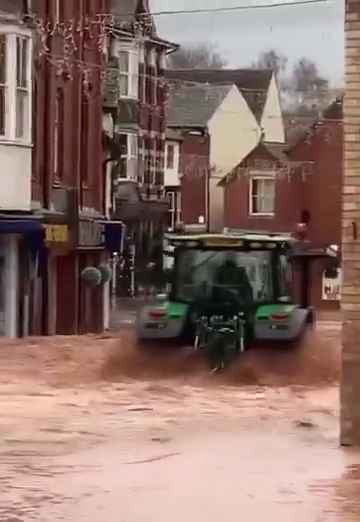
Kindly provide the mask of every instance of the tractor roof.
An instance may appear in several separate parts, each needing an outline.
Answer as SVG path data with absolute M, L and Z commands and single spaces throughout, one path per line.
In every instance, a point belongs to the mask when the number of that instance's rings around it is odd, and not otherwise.
M 171 234 L 166 234 L 165 238 L 175 246 L 193 247 L 197 246 L 207 248 L 238 248 L 245 247 L 248 249 L 260 250 L 261 248 L 268 249 L 281 247 L 282 248 L 289 248 L 297 241 L 289 235 L 275 234 L 237 233 L 225 233 L 223 234 L 187 234 L 183 235 Z

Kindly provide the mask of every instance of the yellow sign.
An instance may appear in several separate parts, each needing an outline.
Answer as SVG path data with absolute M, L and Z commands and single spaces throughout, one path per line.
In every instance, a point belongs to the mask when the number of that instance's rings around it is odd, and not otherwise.
M 68 242 L 69 233 L 68 232 L 68 226 L 66 225 L 45 225 L 46 235 L 46 242 L 53 243 L 64 243 Z

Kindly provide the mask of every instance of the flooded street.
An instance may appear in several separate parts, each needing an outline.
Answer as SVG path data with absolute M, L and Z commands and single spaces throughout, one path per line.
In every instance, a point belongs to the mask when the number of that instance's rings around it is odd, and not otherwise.
M 130 329 L 116 337 L 54 338 L 2 344 L 0 352 L 1 478 L 0 520 L 5 522 L 50 521 L 132 522 L 196 520 L 200 522 L 243 520 L 289 522 L 351 522 L 360 520 L 360 452 L 338 448 L 339 326 L 335 323 L 325 323 L 295 351 L 258 349 L 248 354 L 223 376 L 210 376 L 205 361 L 187 349 L 165 346 L 150 349 L 136 348 Z

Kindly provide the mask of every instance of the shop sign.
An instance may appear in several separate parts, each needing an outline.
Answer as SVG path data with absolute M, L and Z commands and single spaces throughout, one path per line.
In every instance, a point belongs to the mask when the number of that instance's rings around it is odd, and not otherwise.
M 69 232 L 68 225 L 50 225 L 46 224 L 45 227 L 45 239 L 47 243 L 67 243 L 69 240 Z
M 105 225 L 95 221 L 91 221 L 79 220 L 79 226 L 78 245 L 81 247 L 100 247 L 104 246 L 105 242 Z
M 324 271 L 323 274 L 322 287 L 322 299 L 325 301 L 340 301 L 341 297 L 342 273 L 340 269 L 338 269 L 338 273 L 336 278 L 327 278 Z

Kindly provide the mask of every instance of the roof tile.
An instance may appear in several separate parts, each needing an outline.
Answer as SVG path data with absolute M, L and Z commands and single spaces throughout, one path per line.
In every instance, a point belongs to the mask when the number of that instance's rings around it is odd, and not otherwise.
M 261 70 L 257 69 L 178 69 L 170 70 L 165 71 L 168 79 L 176 79 L 201 83 L 216 84 L 235 84 L 243 95 L 252 111 L 256 117 L 259 122 L 264 109 L 268 91 L 273 74 L 272 70 L 265 69 Z
M 215 85 L 195 84 L 182 82 L 178 82 L 171 85 L 169 100 L 167 110 L 167 125 L 170 127 L 202 127 L 206 126 L 213 115 L 233 86 L 231 85 Z

